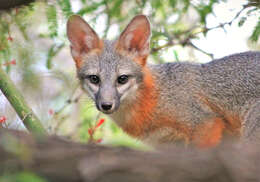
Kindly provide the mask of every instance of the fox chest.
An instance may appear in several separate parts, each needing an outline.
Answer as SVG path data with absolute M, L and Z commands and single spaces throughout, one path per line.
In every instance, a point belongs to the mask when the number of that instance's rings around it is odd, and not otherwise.
M 235 126 L 231 129 L 223 118 L 217 117 L 208 118 L 200 124 L 196 125 L 189 125 L 184 123 L 179 120 L 173 118 L 158 116 L 154 116 L 150 118 L 136 118 L 130 112 L 129 115 L 125 113 L 124 115 L 121 115 L 121 121 L 126 121 L 125 123 L 118 120 L 117 124 L 118 123 L 123 129 L 126 132 L 130 135 L 141 140 L 146 143 L 150 144 L 154 146 L 161 144 L 173 143 L 192 144 L 202 148 L 215 146 L 220 143 L 222 139 L 224 134 L 229 134 L 231 133 L 239 136 L 240 125 Z M 114 118 L 119 119 L 120 118 Z
M 188 134 L 184 132 L 180 131 L 176 130 L 178 129 L 171 128 L 166 126 L 167 127 L 161 127 L 156 130 L 149 132 L 142 136 L 140 136 L 140 140 L 141 140 L 145 143 L 154 146 L 158 146 L 164 144 L 173 144 L 171 143 L 177 144 L 177 143 L 181 144 L 185 144 L 185 145 L 190 143 L 190 138 Z
M 146 143 L 154 145 L 165 143 L 171 143 L 180 141 L 184 141 L 184 143 L 188 143 L 190 139 L 191 131 L 189 127 L 176 121 L 174 118 L 158 117 L 158 115 L 146 115 L 145 112 L 136 112 L 129 109 L 125 112 L 120 112 L 112 114 L 112 118 L 124 131 L 130 135 L 143 141 Z

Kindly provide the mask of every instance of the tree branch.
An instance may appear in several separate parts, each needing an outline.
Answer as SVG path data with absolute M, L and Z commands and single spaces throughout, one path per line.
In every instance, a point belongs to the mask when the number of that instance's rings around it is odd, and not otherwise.
M 19 117 L 22 121 L 28 130 L 34 134 L 39 135 L 46 135 L 46 132 L 42 125 L 40 121 L 33 112 L 31 108 L 28 106 L 23 97 L 17 89 L 6 73 L 5 73 L 1 67 L 0 68 L 0 89 L 15 110 Z
M 205 33 L 212 30 L 220 28 L 224 28 L 225 25 L 232 25 L 233 22 L 240 16 L 243 11 L 249 7 L 251 7 L 255 5 L 255 4 L 250 3 L 245 5 L 244 5 L 240 11 L 229 21 L 224 23 L 220 23 L 220 24 L 214 27 L 209 28 L 205 27 L 203 30 L 204 34 Z
M 195 37 L 200 33 L 206 33 L 212 30 L 220 28 L 224 28 L 225 25 L 231 25 L 241 14 L 247 8 L 259 5 L 259 4 L 251 2 L 243 6 L 241 10 L 229 21 L 224 23 L 220 23 L 220 24 L 214 27 L 208 28 L 206 27 L 202 27 L 201 30 L 194 33 L 191 33 L 197 28 L 201 28 L 199 27 L 193 27 L 179 34 L 178 37 L 182 37 L 179 35 L 183 35 L 187 34 L 187 36 L 185 39 L 181 40 L 179 40 L 168 34 L 168 36 L 167 36 L 169 41 L 165 44 L 161 46 L 157 47 L 151 49 L 151 53 L 154 53 L 162 49 L 171 47 L 177 45 L 181 45 L 185 46 L 186 45 L 190 46 L 208 56 L 212 58 L 215 56 L 211 53 L 209 53 L 198 47 L 191 42 L 191 39 Z
M 87 145 L 66 141 L 54 136 L 49 137 L 44 140 L 38 141 L 34 139 L 29 135 L 21 132 L 0 129 L 0 175 L 9 173 L 14 174 L 17 172 L 30 171 L 52 182 L 111 182 L 116 181 L 141 182 L 158 182 L 167 181 L 190 182 L 227 182 L 260 181 L 260 160 L 259 155 L 260 149 L 258 145 L 250 145 L 244 146 L 238 143 L 228 142 L 212 149 L 205 150 L 183 147 L 172 146 L 165 150 L 154 152 L 142 152 L 120 147 L 110 147 L 91 145 Z
M 211 53 L 209 53 L 198 47 L 196 45 L 189 41 L 188 44 L 188 45 L 201 52 L 205 54 L 213 59 L 214 57 L 215 56 Z
M 0 10 L 3 9 L 7 9 L 5 10 L 12 8 L 22 5 L 26 5 L 34 1 L 35 0 L 0 0 Z

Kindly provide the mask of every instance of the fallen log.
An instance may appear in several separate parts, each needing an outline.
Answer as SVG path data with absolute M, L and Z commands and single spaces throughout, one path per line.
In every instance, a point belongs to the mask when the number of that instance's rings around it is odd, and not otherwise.
M 166 181 L 189 182 L 231 182 L 260 181 L 260 157 L 259 159 L 260 149 L 254 145 L 243 145 L 232 142 L 228 142 L 215 148 L 205 150 L 183 147 L 173 146 L 161 151 L 138 151 L 121 147 L 112 147 L 82 144 L 64 140 L 56 136 L 52 136 L 42 139 L 34 139 L 32 135 L 19 131 L 0 129 L 0 176 L 7 172 L 31 171 L 37 175 L 52 182 L 86 182 L 90 181 L 99 182 L 121 181 L 146 182 L 161 182 Z

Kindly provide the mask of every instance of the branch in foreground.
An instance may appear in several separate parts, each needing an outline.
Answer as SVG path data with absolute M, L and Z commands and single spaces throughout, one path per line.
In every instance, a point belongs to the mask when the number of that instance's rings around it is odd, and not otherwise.
M 121 181 L 128 182 L 158 182 L 167 181 L 190 182 L 231 182 L 260 181 L 260 160 L 259 155 L 260 149 L 255 145 L 251 145 L 243 146 L 239 144 L 231 143 L 227 143 L 214 149 L 206 150 L 202 150 L 189 148 L 173 147 L 164 151 L 158 152 L 148 152 L 136 151 L 125 148 L 118 148 L 90 145 L 86 145 L 65 141 L 56 137 L 49 137 L 44 140 L 38 141 L 34 140 L 30 135 L 16 131 L 0 130 L 0 175 L 11 170 L 11 174 L 25 170 L 29 170 L 44 178 L 53 182 L 90 182 L 88 181 L 99 182 Z
M 8 9 L 23 5 L 26 5 L 34 1 L 35 0 L 0 0 L 0 9 Z
M 27 129 L 34 134 L 39 135 L 46 135 L 46 132 L 37 116 L 33 113 L 32 109 L 28 106 L 20 92 L 17 89 L 6 73 L 5 73 L 1 67 L 0 68 L 0 89 L 15 110 L 19 117 L 23 122 Z

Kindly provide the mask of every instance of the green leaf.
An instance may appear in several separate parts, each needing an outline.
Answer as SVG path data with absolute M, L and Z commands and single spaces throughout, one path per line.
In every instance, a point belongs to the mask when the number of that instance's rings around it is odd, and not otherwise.
M 151 3 L 152 7 L 156 10 L 160 9 L 162 5 L 162 4 L 161 0 L 152 0 Z
M 15 14 L 17 15 L 12 16 L 13 20 L 13 21 L 16 25 L 21 33 L 22 33 L 23 37 L 25 40 L 29 40 L 29 38 L 26 31 L 27 29 L 31 24 L 31 18 L 35 12 L 35 7 L 36 3 L 32 3 L 22 8 L 19 8 L 19 13 Z
M 257 42 L 259 38 L 260 34 L 260 17 L 257 24 L 258 25 L 256 25 L 252 34 L 250 38 L 253 42 Z
M 57 31 L 58 27 L 57 18 L 57 14 L 56 7 L 53 5 L 48 5 L 46 15 L 47 13 L 47 19 L 49 27 L 49 29 L 50 37 L 53 38 L 57 36 L 58 35 Z
M 170 6 L 173 8 L 175 8 L 177 4 L 177 0 L 169 0 Z
M 70 0 L 59 0 L 58 2 L 65 17 L 67 17 L 67 18 L 73 14 L 72 10 L 71 9 L 71 5 Z
M 246 13 L 249 17 L 251 14 L 252 13 L 258 10 L 260 7 L 259 8 L 255 8 L 251 9 L 246 12 Z
M 206 24 L 206 16 L 211 13 L 212 13 L 213 9 L 213 6 L 215 2 L 216 4 L 217 0 L 210 0 L 209 4 L 208 5 L 203 3 L 201 4 L 197 7 L 196 8 L 200 16 L 201 22 L 202 24 Z
M 92 12 L 93 12 L 99 8 L 101 4 L 102 5 L 104 4 L 101 2 L 99 3 L 92 3 L 91 5 L 84 7 L 77 12 L 77 14 L 81 15 L 82 16 L 85 14 Z
M 117 17 L 120 16 L 121 8 L 123 1 L 124 0 L 115 0 L 114 2 L 113 0 L 113 5 L 109 12 L 111 16 Z
M 63 43 L 59 45 L 57 45 L 55 44 L 51 46 L 51 47 L 48 52 L 46 64 L 46 66 L 49 70 L 50 69 L 52 68 L 52 61 L 53 57 L 55 57 L 60 51 L 64 46 L 65 44 Z
M 184 6 L 183 10 L 185 13 L 188 9 L 190 5 L 190 0 L 183 0 Z
M 174 55 L 174 56 L 177 62 L 180 62 L 178 54 L 176 50 L 173 51 Z
M 239 27 L 243 26 L 243 25 L 247 19 L 247 17 L 243 17 L 239 20 L 238 25 Z
M 18 172 L 20 173 L 9 174 L 3 175 L 5 176 L 0 176 L 1 180 L 1 181 L 6 182 L 46 182 L 48 181 L 43 178 L 31 172 Z

